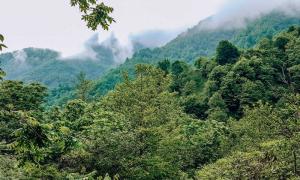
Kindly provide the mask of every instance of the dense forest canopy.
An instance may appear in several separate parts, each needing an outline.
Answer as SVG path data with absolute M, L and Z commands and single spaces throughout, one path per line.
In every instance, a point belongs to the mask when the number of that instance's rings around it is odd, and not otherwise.
M 246 178 L 253 179 L 269 178 L 282 179 L 299 177 L 299 98 L 299 63 L 300 27 L 293 26 L 270 39 L 262 39 L 255 48 L 244 50 L 237 49 L 233 44 L 227 41 L 221 41 L 217 48 L 215 58 L 200 57 L 193 66 L 183 61 L 171 62 L 167 59 L 155 65 L 137 65 L 134 79 L 129 78 L 128 74 L 123 74 L 124 81 L 115 87 L 115 89 L 100 99 L 89 97 L 90 81 L 86 79 L 84 74 L 79 75 L 75 99 L 69 101 L 61 107 L 45 107 L 46 88 L 38 84 L 25 84 L 19 81 L 2 80 L 0 84 L 1 155 L 0 176 L 18 179 L 27 177 L 53 179 L 110 177 L 116 179 L 215 179 L 219 178 L 234 179 Z
M 188 59 L 181 60 L 156 55 L 164 51 L 173 43 L 184 37 L 179 37 L 169 44 L 159 49 L 144 49 L 136 53 L 132 59 L 128 59 L 125 64 L 107 74 L 103 80 L 92 80 L 83 71 L 74 76 L 76 80 L 72 87 L 63 84 L 50 91 L 40 83 L 16 80 L 6 80 L 4 70 L 0 69 L 0 178 L 9 179 L 200 179 L 300 179 L 300 171 L 300 27 L 297 18 L 286 19 L 274 24 L 274 14 L 256 21 L 230 39 L 224 38 L 223 31 L 212 32 L 221 35 L 214 50 L 214 56 L 193 54 L 194 61 L 181 54 Z M 101 3 L 99 7 L 105 9 L 104 21 L 97 20 L 93 11 L 96 1 L 71 1 L 73 5 L 79 5 L 90 28 L 96 28 L 99 23 L 105 30 L 113 20 L 108 14 L 113 10 Z M 25 49 L 32 55 L 28 59 L 31 64 L 41 63 L 37 56 L 57 64 L 58 53 L 48 50 Z M 262 28 L 275 27 L 267 33 L 256 27 L 262 22 L 269 24 Z M 0 35 L 0 47 L 5 48 L 4 36 Z M 174 50 L 174 55 L 182 53 Z M 247 32 L 247 38 L 241 38 Z M 2 57 L 11 55 L 6 53 Z

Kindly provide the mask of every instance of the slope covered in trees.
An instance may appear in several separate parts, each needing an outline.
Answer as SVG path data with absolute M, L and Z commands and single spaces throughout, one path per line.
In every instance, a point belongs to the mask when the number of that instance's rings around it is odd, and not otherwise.
M 28 82 L 39 82 L 49 87 L 50 88 L 54 88 L 61 84 L 69 85 L 74 84 L 75 78 L 78 73 L 82 71 L 87 73 L 88 77 L 91 79 L 95 79 L 95 77 L 99 77 L 109 69 L 115 66 L 117 62 L 114 62 L 114 55 L 110 49 L 105 47 L 101 47 L 94 51 L 98 53 L 95 58 L 89 57 L 77 57 L 65 59 L 61 57 L 59 53 L 53 50 L 45 49 L 28 48 L 10 53 L 1 54 L 0 57 L 1 65 L 7 73 L 6 79 L 17 80 Z
M 199 56 L 214 56 L 219 41 L 228 40 L 240 48 L 250 48 L 254 46 L 263 38 L 270 38 L 277 33 L 293 25 L 300 25 L 300 20 L 299 16 L 291 15 L 278 11 L 274 11 L 268 14 L 265 14 L 254 19 L 249 20 L 245 19 L 245 26 L 237 27 L 233 26 L 232 22 L 220 27 L 212 28 L 205 27 L 213 23 L 213 17 L 204 20 L 194 27 L 183 33 L 173 40 L 161 48 L 148 49 L 144 49 L 135 53 L 132 58 L 128 59 L 125 63 L 121 65 L 117 68 L 110 71 L 100 78 L 99 82 L 95 85 L 93 94 L 104 94 L 109 90 L 113 88 L 115 84 L 121 81 L 122 73 L 124 71 L 128 71 L 133 75 L 134 65 L 142 63 L 151 64 L 155 64 L 159 61 L 166 59 L 173 61 L 176 60 L 183 60 L 192 64 Z
M 35 179 L 104 179 L 217 179 L 296 179 L 300 177 L 299 142 L 300 76 L 300 27 L 292 27 L 276 35 L 271 39 L 263 39 L 253 48 L 241 50 L 228 41 L 222 41 L 218 44 L 215 57 L 211 58 L 200 57 L 193 66 L 184 61 L 173 61 L 165 60 L 153 65 L 136 65 L 133 80 L 127 72 L 123 74 L 123 81 L 107 94 L 99 99 L 94 98 L 88 99 L 86 95 L 90 82 L 80 75 L 75 98 L 60 107 L 45 108 L 46 88 L 38 84 L 25 84 L 18 81 L 0 80 L 0 143 L 0 175 L 14 179 L 30 178 Z
M 177 35 L 180 31 L 168 31 L 159 30 L 155 31 L 148 31 L 131 35 L 129 44 L 125 45 L 121 44 L 117 38 L 113 34 L 100 43 L 99 40 L 98 34 L 96 34 L 86 41 L 84 51 L 76 55 L 68 57 L 62 57 L 59 52 L 49 49 L 27 48 L 9 53 L 0 54 L 0 58 L 1 66 L 7 73 L 5 78 L 11 80 L 20 80 L 26 82 L 38 82 L 43 84 L 52 90 L 52 89 L 61 90 L 63 88 L 73 89 L 76 82 L 76 77 L 80 72 L 84 72 L 87 76 L 88 79 L 93 80 L 97 79 L 110 69 L 115 67 L 123 62 L 125 58 L 130 56 L 137 51 L 144 48 L 152 48 L 164 45 L 166 43 Z

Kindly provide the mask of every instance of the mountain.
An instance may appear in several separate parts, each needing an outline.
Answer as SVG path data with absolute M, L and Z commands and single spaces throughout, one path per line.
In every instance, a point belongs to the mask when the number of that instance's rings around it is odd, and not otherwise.
M 38 82 L 43 84 L 52 89 L 59 87 L 59 85 L 64 84 L 64 86 L 72 86 L 76 80 L 76 76 L 81 72 L 86 73 L 88 79 L 97 79 L 110 69 L 124 62 L 127 57 L 131 57 L 133 53 L 141 49 L 151 47 L 151 48 L 163 45 L 175 37 L 180 32 L 176 31 L 171 31 L 169 32 L 161 30 L 157 30 L 153 31 L 148 31 L 136 34 L 130 35 L 130 43 L 123 46 L 113 34 L 101 43 L 99 43 L 98 34 L 91 37 L 85 44 L 85 50 L 75 56 L 65 58 L 61 57 L 59 52 L 49 49 L 27 48 L 9 53 L 0 54 L 0 60 L 1 66 L 7 74 L 5 78 L 13 80 L 19 80 L 27 82 Z M 159 37 L 158 40 L 154 40 L 154 36 Z
M 262 38 L 270 38 L 279 32 L 293 25 L 300 25 L 300 14 L 290 14 L 280 11 L 271 11 L 273 12 L 261 15 L 255 18 L 247 18 L 243 19 L 239 26 L 232 24 L 234 24 L 233 20 L 224 22 L 221 24 L 217 25 L 217 16 L 210 17 L 202 21 L 197 25 L 189 29 L 161 48 L 147 49 L 143 49 L 135 53 L 131 59 L 127 59 L 125 63 L 121 65 L 117 68 L 110 71 L 99 80 L 94 87 L 93 94 L 104 94 L 115 86 L 115 85 L 122 80 L 122 72 L 127 71 L 132 76 L 135 65 L 137 64 L 144 63 L 155 64 L 163 59 L 178 60 L 184 60 L 191 63 L 196 59 L 202 56 L 212 57 L 218 44 L 222 40 L 229 40 L 240 48 L 251 48 Z
M 197 25 L 189 29 L 161 48 L 152 50 L 151 58 L 156 59 L 161 59 L 165 58 L 174 59 L 183 59 L 190 62 L 201 56 L 212 56 L 220 40 L 228 40 L 232 42 L 240 48 L 249 48 L 254 46 L 261 38 L 266 37 L 270 38 L 275 34 L 292 25 L 296 25 L 300 23 L 300 15 L 289 15 L 283 12 L 277 11 L 272 12 L 253 19 L 245 19 L 244 21 L 245 25 L 241 26 L 234 25 L 234 22 L 228 21 L 217 26 L 215 25 L 218 18 L 212 17 L 208 18 L 202 21 Z M 135 55 L 136 59 L 145 57 L 146 56 L 142 52 Z M 149 53 L 145 53 L 147 58 Z
M 61 57 L 60 53 L 49 49 L 27 48 L 22 50 L 9 53 L 0 54 L 0 60 L 1 66 L 7 73 L 6 79 L 21 80 L 27 82 L 39 82 L 47 86 L 51 89 L 56 89 L 61 83 L 65 86 L 72 86 L 76 80 L 76 76 L 81 72 L 85 72 L 88 78 L 96 81 L 92 94 L 104 94 L 121 81 L 122 74 L 125 70 L 132 76 L 135 65 L 140 63 L 155 64 L 163 59 L 178 60 L 184 60 L 191 63 L 200 56 L 205 56 L 212 57 L 219 41 L 224 40 L 228 40 L 232 42 L 240 48 L 251 48 L 263 37 L 270 38 L 276 33 L 291 26 L 300 24 L 300 14 L 287 14 L 281 11 L 273 11 L 273 12 L 261 15 L 255 18 L 246 18 L 237 26 L 235 20 L 222 21 L 222 23 L 218 22 L 223 17 L 213 16 L 206 19 L 195 26 L 175 37 L 180 31 L 148 31 L 129 36 L 130 45 L 122 45 L 115 36 L 111 36 L 103 42 L 99 43 L 98 35 L 93 36 L 85 43 L 85 51 L 75 56 L 66 58 Z
M 100 48 L 101 50 L 97 56 L 103 55 L 103 57 L 94 59 L 90 57 L 78 57 L 63 59 L 58 52 L 51 50 L 47 49 L 29 48 L 25 49 L 0 55 L 1 66 L 7 74 L 6 79 L 12 79 L 21 80 L 27 82 L 39 82 L 51 88 L 56 87 L 61 83 L 66 84 L 72 84 L 76 77 L 79 72 L 86 72 L 88 78 L 93 78 L 98 77 L 104 73 L 107 69 L 111 68 L 115 64 L 111 60 L 113 55 L 109 49 Z

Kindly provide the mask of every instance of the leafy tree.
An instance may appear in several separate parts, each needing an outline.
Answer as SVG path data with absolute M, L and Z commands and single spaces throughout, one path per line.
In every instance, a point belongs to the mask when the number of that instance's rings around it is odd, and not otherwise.
M 166 59 L 164 61 L 158 62 L 158 68 L 159 68 L 165 72 L 167 74 L 169 74 L 170 69 L 171 65 L 171 64 L 170 60 Z
M 214 60 L 210 60 L 206 58 L 201 57 L 201 58 L 198 59 L 195 63 L 195 67 L 199 70 L 202 77 L 202 78 L 207 79 L 208 77 L 208 76 L 213 69 L 216 65 L 216 62 Z
M 20 128 L 15 130 L 14 133 L 16 138 L 15 139 L 13 143 L 9 144 L 9 147 L 14 149 L 21 164 L 23 165 L 28 162 L 38 164 L 46 160 L 48 153 L 47 144 L 50 140 L 48 138 L 44 128 L 36 119 L 30 116 L 26 113 L 19 112 L 18 115 L 21 122 L 19 123 L 21 124 Z
M 122 151 L 128 149 L 128 152 L 124 154 L 126 158 L 132 159 L 132 161 L 135 165 L 131 166 L 127 163 L 131 162 L 131 161 L 125 162 L 125 174 L 119 174 L 122 176 L 136 178 L 144 176 L 149 173 L 148 177 L 151 179 L 172 176 L 175 172 L 164 174 L 163 171 L 170 171 L 171 166 L 158 168 L 164 164 L 163 159 L 155 156 L 148 156 L 157 150 L 161 138 L 165 136 L 162 134 L 166 131 L 174 131 L 172 124 L 179 120 L 173 115 L 175 114 L 179 115 L 181 112 L 179 106 L 174 99 L 174 95 L 168 92 L 168 87 L 170 80 L 170 76 L 165 76 L 164 72 L 150 66 L 137 66 L 136 75 L 136 80 L 131 82 L 127 80 L 122 84 L 116 88 L 114 92 L 110 93 L 103 99 L 102 108 L 107 111 L 112 111 L 118 114 L 122 114 L 127 122 L 125 122 L 126 133 L 131 132 L 126 136 L 131 135 L 127 137 L 129 145 L 134 147 L 128 148 L 124 147 Z M 152 162 L 156 164 L 147 164 Z
M 180 95 L 183 91 L 183 87 L 184 88 L 186 82 L 188 81 L 187 77 L 188 65 L 184 62 L 180 61 L 176 61 L 172 63 L 171 67 L 171 71 L 173 79 L 171 87 L 171 91 L 174 91 L 179 93 Z
M 209 109 L 207 113 L 208 115 L 209 113 L 208 119 L 211 119 L 219 121 L 227 121 L 228 117 L 227 115 L 228 111 L 226 104 L 221 95 L 219 92 L 217 92 L 213 94 L 213 96 L 209 99 L 208 106 L 209 104 Z
M 284 37 L 280 37 L 276 38 L 276 39 L 274 43 L 276 48 L 277 47 L 279 49 L 284 51 L 285 50 L 285 46 L 288 44 L 289 40 L 288 38 Z
M 209 108 L 209 107 L 206 101 L 208 100 L 203 98 L 204 97 L 199 97 L 193 94 L 189 96 L 182 100 L 181 104 L 184 108 L 184 111 L 189 114 L 194 116 L 199 119 L 206 119 L 208 115 L 207 116 L 207 111 Z
M 187 120 L 182 123 L 179 131 L 178 131 L 169 138 L 165 138 L 162 142 L 161 152 L 165 158 L 172 162 L 173 166 L 177 165 L 182 171 L 188 173 L 189 177 L 194 177 L 194 174 L 197 169 L 202 167 L 207 164 L 213 162 L 224 155 L 228 151 L 229 147 L 229 143 L 228 138 L 229 131 L 224 124 L 214 121 L 205 121 L 207 122 L 191 120 Z
M 197 172 L 195 179 L 232 179 L 236 180 L 241 179 L 278 179 L 295 178 L 295 176 L 290 175 L 286 172 L 288 172 L 287 163 L 278 159 L 280 156 L 280 148 L 284 147 L 283 145 L 279 146 L 277 141 L 271 142 L 261 145 L 261 150 L 254 151 L 250 152 L 234 152 L 230 157 L 223 158 L 212 164 L 205 166 L 204 168 Z
M 13 132 L 17 129 L 21 127 L 21 120 L 18 114 L 21 113 L 30 113 L 34 117 L 40 117 L 42 110 L 42 105 L 45 101 L 46 92 L 46 88 L 42 86 L 37 84 L 33 84 L 25 85 L 21 82 L 15 81 L 4 81 L 0 83 L 0 117 L 1 131 L 0 135 L 1 141 L 11 142 L 14 138 Z
M 77 81 L 78 81 L 76 85 L 76 94 L 77 98 L 81 99 L 83 101 L 87 101 L 89 97 L 88 96 L 92 86 L 92 82 L 91 81 L 86 79 L 86 74 L 82 72 L 77 76 Z
M 216 50 L 216 60 L 220 65 L 231 64 L 237 61 L 238 57 L 240 56 L 240 52 L 239 51 L 233 44 L 226 40 L 222 41 L 221 40 Z

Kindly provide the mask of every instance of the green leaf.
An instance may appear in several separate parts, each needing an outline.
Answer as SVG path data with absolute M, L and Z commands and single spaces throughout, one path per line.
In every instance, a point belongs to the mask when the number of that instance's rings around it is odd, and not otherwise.
M 1 33 L 0 35 L 0 41 L 3 42 L 4 41 L 4 37 Z

